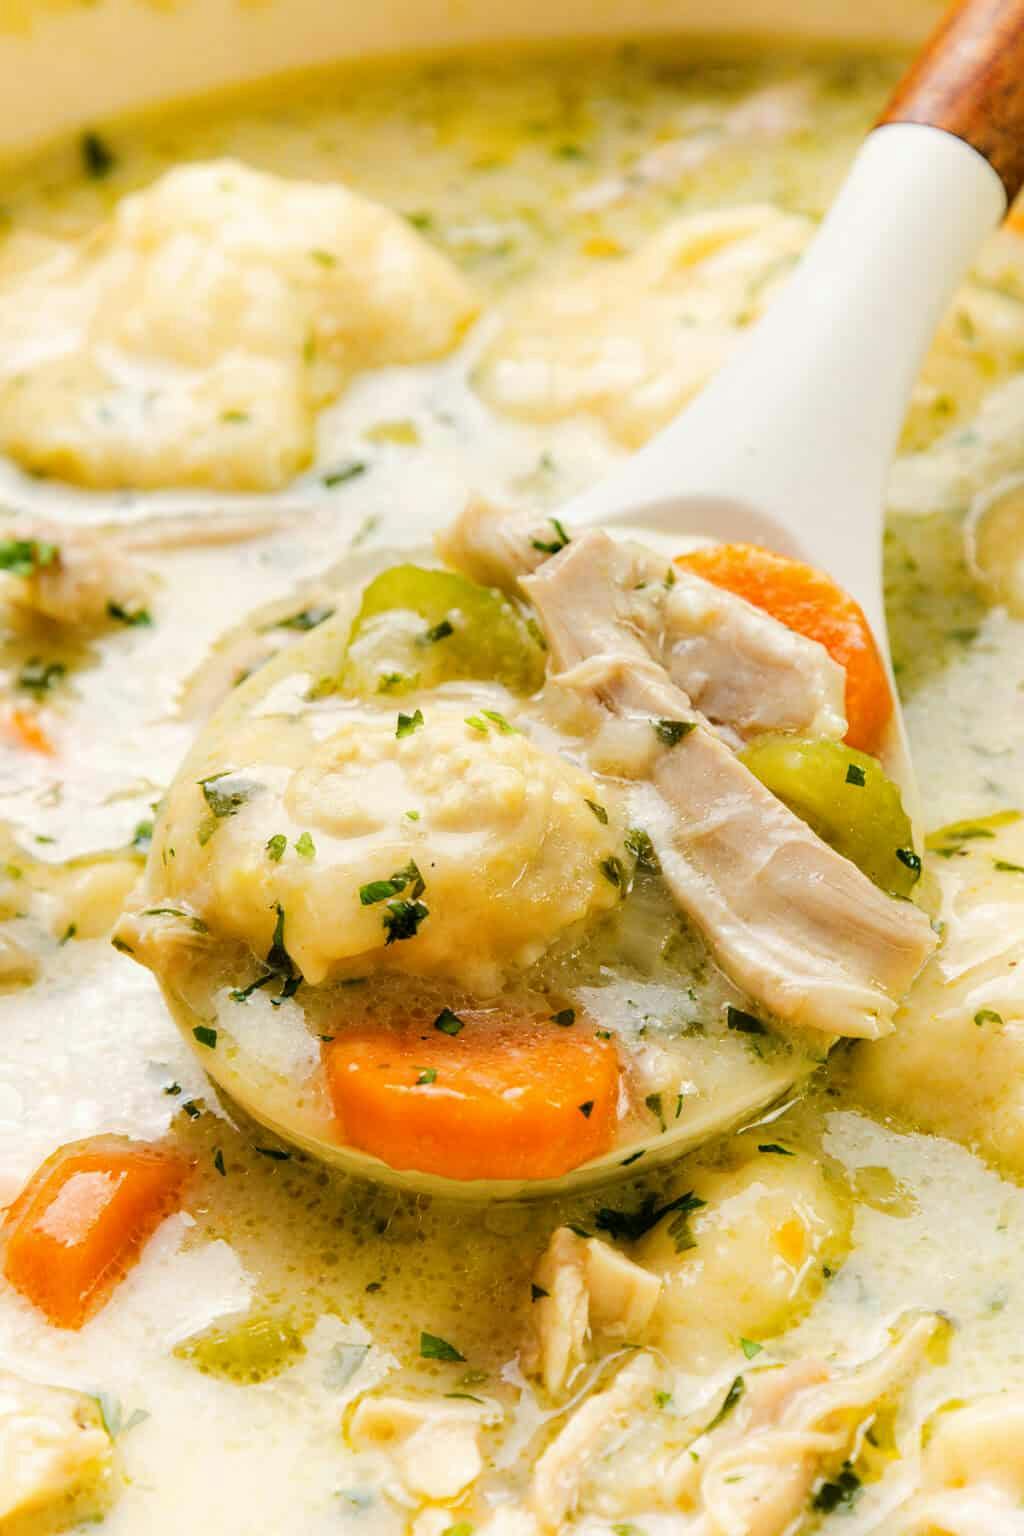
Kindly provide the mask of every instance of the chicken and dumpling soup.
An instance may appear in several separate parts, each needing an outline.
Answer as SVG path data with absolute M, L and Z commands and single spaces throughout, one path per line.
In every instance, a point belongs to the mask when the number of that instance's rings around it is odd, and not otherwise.
M 1017 1085 L 1024 936 L 1019 488 L 1024 420 L 1024 223 L 993 236 L 943 324 L 915 390 L 891 483 L 886 558 L 893 651 L 922 791 L 924 829 L 913 826 L 892 743 L 891 685 L 863 614 L 835 580 L 770 550 L 704 538 L 676 548 L 567 526 L 558 508 L 686 406 L 763 311 L 801 253 L 902 61 L 884 56 L 740 52 L 708 44 L 411 64 L 289 81 L 232 101 L 93 130 L 6 169 L 0 255 L 0 551 L 3 677 L 0 970 L 0 1530 L 21 1536 L 76 1530 L 403 1536 L 800 1536 L 981 1536 L 1018 1530 L 1024 1493 L 1024 1369 L 1008 1326 L 1022 1293 L 1024 1101 Z

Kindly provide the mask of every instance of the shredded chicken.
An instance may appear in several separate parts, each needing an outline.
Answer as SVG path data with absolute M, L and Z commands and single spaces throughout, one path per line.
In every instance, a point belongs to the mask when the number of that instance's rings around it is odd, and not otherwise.
M 816 1490 L 851 1458 L 882 1403 L 892 1398 L 923 1361 L 925 1349 L 941 1321 L 934 1315 L 917 1318 L 897 1340 L 867 1362 L 853 1367 L 833 1367 L 814 1361 L 753 1371 L 730 1387 L 718 1408 L 721 1420 L 682 1451 L 666 1480 L 666 1496 L 677 1505 L 698 1515 L 691 1536 L 787 1536 L 802 1513 L 808 1512 Z
M 601 1240 L 581 1238 L 568 1227 L 557 1228 L 534 1273 L 530 1331 L 521 1360 L 526 1372 L 539 1375 L 548 1394 L 556 1395 L 565 1388 L 575 1368 L 583 1361 L 586 1342 L 591 1330 L 610 1337 L 635 1342 L 650 1321 L 661 1293 L 661 1280 Z
M 18 547 L 14 552 L 17 563 L 4 569 L 5 594 L 14 606 L 72 629 L 95 629 L 144 609 L 153 589 L 153 579 L 127 553 L 117 537 L 105 530 L 23 520 L 3 527 L 3 539 Z
M 798 634 L 742 598 L 666 561 L 637 543 L 615 541 L 608 568 L 617 619 L 642 642 L 697 709 L 735 746 L 760 733 L 780 731 L 840 739 L 847 731 L 844 710 L 845 672 L 819 643 Z M 560 523 L 531 516 L 510 516 L 479 501 L 470 504 L 438 543 L 444 557 L 479 581 L 508 588 L 540 567 L 564 542 Z
M 67 1506 L 85 1493 L 94 1489 L 98 1505 L 111 1470 L 112 1448 L 96 1400 L 78 1392 L 31 1383 L 9 1372 L 0 1372 L 0 1525 L 6 1530 L 8 1521 L 23 1515 L 53 1513 L 61 1506 Z M 86 1516 L 86 1509 L 77 1509 L 77 1515 Z
M 577 1408 L 537 1462 L 530 1485 L 529 1506 L 544 1530 L 556 1531 L 576 1506 L 589 1461 L 602 1450 L 615 1430 L 624 1427 L 640 1405 L 649 1403 L 660 1375 L 653 1355 L 640 1352 L 621 1368 L 608 1388 L 591 1396 Z
M 751 997 L 787 1023 L 873 1039 L 890 1030 L 896 1001 L 905 993 L 936 942 L 928 921 L 918 908 L 885 895 L 852 864 L 831 849 L 750 774 L 616 614 L 614 595 L 615 547 L 609 536 L 593 530 L 577 540 L 522 584 L 541 615 L 558 681 L 594 700 L 605 717 L 628 726 L 632 739 L 643 744 L 643 758 L 628 769 L 645 781 L 637 807 L 677 904 L 702 932 L 725 970 Z M 672 744 L 662 745 L 653 725 L 669 720 L 685 735 Z
M 496 1406 L 468 1402 L 405 1398 L 395 1395 L 365 1396 L 355 1408 L 349 1426 L 349 1438 L 355 1449 L 382 1449 L 390 1453 L 397 1475 L 407 1492 L 414 1497 L 440 1501 L 456 1498 L 478 1478 L 483 1466 L 478 1440 L 483 1427 L 499 1422 L 502 1414 Z

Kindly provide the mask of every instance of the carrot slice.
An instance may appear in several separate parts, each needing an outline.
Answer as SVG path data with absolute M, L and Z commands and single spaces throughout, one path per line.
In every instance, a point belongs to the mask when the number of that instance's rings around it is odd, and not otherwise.
M 399 1169 L 409 1168 L 454 1179 L 539 1179 L 557 1176 L 610 1149 L 616 1130 L 619 1068 L 613 1044 L 595 1037 L 592 1027 L 579 1015 L 568 1027 L 545 1017 L 513 1017 L 495 1010 L 463 1011 L 456 1015 L 444 1011 L 436 1022 L 399 1027 L 359 1026 L 347 1029 L 325 1048 L 324 1059 L 332 1102 L 346 1141 Z
M 7 1212 L 4 1274 L 10 1284 L 42 1311 L 54 1326 L 76 1330 L 105 1303 L 160 1222 L 178 1206 L 189 1166 L 185 1160 L 160 1148 L 116 1137 L 98 1137 L 63 1146 L 39 1167 Z
M 810 566 L 752 545 L 726 544 L 701 549 L 679 557 L 677 563 L 714 584 L 734 592 L 795 631 L 822 644 L 836 662 L 846 669 L 847 744 L 861 750 L 875 754 L 892 711 L 892 699 L 886 673 L 865 615 L 857 603 L 830 577 Z
M 8 718 L 12 733 L 20 745 L 30 750 L 49 756 L 55 755 L 55 746 L 42 726 L 37 715 L 30 711 L 17 707 L 11 710 Z

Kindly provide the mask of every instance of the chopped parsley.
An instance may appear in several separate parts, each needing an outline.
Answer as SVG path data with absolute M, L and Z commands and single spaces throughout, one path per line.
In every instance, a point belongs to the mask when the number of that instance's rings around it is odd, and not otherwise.
M 153 623 L 152 615 L 147 607 L 143 606 L 134 609 L 130 609 L 113 600 L 108 600 L 106 607 L 106 611 L 109 618 L 128 627 L 151 627 Z
M 149 916 L 166 915 L 187 921 L 196 933 L 204 933 L 208 931 L 206 923 L 200 918 L 188 912 L 181 908 L 169 906 L 163 906 L 143 910 L 142 916 Z
M 387 910 L 382 919 L 386 934 L 385 945 L 413 938 L 423 920 L 429 916 L 429 910 L 420 900 L 392 900 L 387 903 Z
M 748 1360 L 755 1358 L 763 1349 L 763 1345 L 757 1342 L 741 1336 L 739 1343 L 744 1356 Z
M 218 1038 L 218 1033 L 217 1029 L 204 1025 L 194 1026 L 192 1033 L 197 1042 L 207 1048 L 216 1049 Z
M 433 1028 L 449 1036 L 453 1037 L 459 1034 L 465 1026 L 465 1021 L 450 1009 L 445 1006 L 433 1021 Z
M 763 1023 L 752 1014 L 728 1004 L 726 1010 L 727 1026 L 730 1030 L 751 1035 L 765 1035 L 767 1031 Z
M 427 630 L 420 638 L 418 643 L 425 645 L 433 644 L 449 637 L 454 633 L 454 627 L 449 619 L 445 618 Z
M 116 1440 L 150 1417 L 149 1413 L 144 1410 L 138 1409 L 125 1418 L 123 1407 L 119 1399 L 111 1393 L 101 1391 L 89 1394 L 97 1404 L 103 1425 L 111 1440 Z
M 1024 866 L 1002 859 L 996 859 L 994 862 L 994 867 L 997 871 L 1004 872 L 1024 873 Z M 897 857 L 902 857 L 902 850 L 897 850 Z M 918 861 L 918 868 L 921 862 Z
M 365 461 L 357 460 L 350 460 L 327 472 L 322 477 L 322 484 L 327 488 L 332 488 L 349 482 L 361 476 L 367 472 L 368 466 Z
M 337 259 L 335 255 L 329 251 L 319 248 L 315 248 L 309 251 L 310 257 L 320 265 L 326 267 L 334 267 L 337 263 Z
M 313 839 L 309 831 L 304 830 L 294 844 L 297 854 L 302 858 L 308 860 L 315 858 L 316 851 Z
M 598 802 L 589 799 L 585 799 L 585 803 L 591 811 L 600 824 L 607 825 L 609 820 L 606 808 Z
M 180 1095 L 182 1091 L 182 1086 L 176 1081 L 174 1081 L 164 1087 L 163 1091 L 165 1095 L 175 1097 Z
M 430 1085 L 436 1082 L 438 1074 L 436 1069 L 432 1068 L 427 1068 L 420 1071 L 416 1079 L 416 1086 Z
M 360 888 L 360 903 L 364 906 L 373 905 L 404 893 L 407 887 L 411 885 L 409 896 L 415 903 L 425 890 L 425 882 L 414 860 L 410 861 L 404 868 L 395 872 L 389 878 L 369 882 Z
M 252 1149 L 261 1156 L 277 1162 L 291 1161 L 292 1152 L 283 1149 L 272 1147 L 256 1146 Z
M 895 853 L 896 858 L 916 875 L 920 875 L 922 866 L 921 860 L 917 853 L 911 848 L 896 848 Z
M 474 715 L 466 717 L 464 723 L 482 735 L 488 735 L 488 727 L 486 722 L 478 715 Z
M 589 1119 L 594 1107 L 594 1100 L 588 1100 L 578 1105 L 579 1112 L 586 1118 Z
M 793 1151 L 778 1143 L 758 1144 L 758 1152 L 764 1154 L 773 1154 L 788 1157 L 792 1157 L 796 1155 Z
M 301 632 L 307 632 L 319 626 L 333 616 L 336 610 L 331 606 L 319 605 L 303 609 L 277 622 L 273 627 Z
M 98 180 L 107 177 L 117 165 L 116 155 L 104 139 L 94 131 L 90 130 L 83 133 L 79 142 L 80 151 L 85 171 L 90 178 Z
M 864 787 L 866 784 L 866 773 L 863 768 L 851 762 L 847 767 L 845 778 L 845 783 L 858 787 Z
M 558 1011 L 550 1016 L 551 1021 L 562 1027 L 569 1027 L 574 1024 L 576 1016 L 575 1009 L 571 1007 L 567 1007 Z
M 620 1167 L 629 1167 L 643 1157 L 646 1149 L 641 1149 L 631 1154 L 627 1157 L 621 1160 Z
M 65 663 L 58 661 L 46 661 L 38 657 L 33 657 L 26 661 L 17 674 L 16 685 L 20 689 L 41 697 L 65 679 L 67 669 Z
M 417 708 L 411 715 L 400 712 L 398 714 L 395 734 L 397 739 L 402 739 L 412 734 L 424 725 L 424 718 L 421 710 Z
M 983 1008 L 974 1014 L 974 1022 L 976 1026 L 981 1027 L 988 1023 L 993 1023 L 1001 1026 L 1004 1022 L 1003 1018 L 997 1011 L 987 1008 Z
M 633 827 L 627 831 L 624 841 L 625 848 L 633 857 L 639 865 L 653 873 L 660 873 L 660 864 L 649 835 L 643 828 Z
M 258 990 L 262 988 L 277 977 L 274 971 L 267 971 L 266 973 L 252 982 L 241 988 L 232 989 L 229 993 L 230 999 L 237 1003 L 243 1003 Z
M 4 571 L 15 577 L 28 578 L 35 572 L 52 564 L 58 557 L 59 552 L 57 546 L 47 541 L 16 539 L 0 540 L 0 571 Z
M 131 841 L 130 846 L 141 852 L 147 852 L 151 845 L 154 825 L 152 820 L 141 820 L 135 827 Z
M 658 1120 L 662 1133 L 667 1128 L 664 1115 L 662 1095 L 657 1091 L 646 1096 L 644 1102 L 646 1107 Z
M 546 555 L 555 555 L 570 543 L 570 538 L 560 520 L 554 516 L 549 519 L 556 537 L 548 542 L 535 537 L 531 539 L 531 546 Z
M 212 814 L 219 819 L 235 815 L 263 786 L 256 782 L 233 774 L 229 769 L 197 781 L 207 805 Z
M 279 997 L 284 998 L 294 996 L 303 979 L 287 950 L 285 943 L 285 912 L 280 903 L 275 903 L 276 920 L 271 943 L 265 962 L 273 973 L 283 978 L 283 985 Z
M 267 841 L 265 848 L 268 858 L 273 862 L 280 862 L 287 847 L 287 837 L 283 834 L 275 834 Z
M 609 882 L 617 888 L 622 889 L 627 885 L 627 879 L 624 867 L 620 859 L 613 855 L 599 862 L 600 871 Z
M 217 1148 L 214 1154 L 213 1161 L 215 1169 L 222 1177 L 226 1177 L 226 1169 L 224 1157 L 222 1149 Z
M 654 1396 L 655 1406 L 662 1411 L 672 1403 L 672 1393 L 667 1391 L 655 1391 Z
M 696 729 L 696 721 L 682 721 L 667 719 L 654 719 L 651 723 L 658 740 L 664 745 L 671 748 Z
M 420 1338 L 420 1358 L 449 1362 L 465 1362 L 465 1356 L 449 1342 L 426 1331 L 421 1331 Z
M 607 1232 L 611 1237 L 631 1242 L 637 1241 L 667 1216 L 674 1216 L 668 1230 L 674 1241 L 677 1252 L 682 1252 L 697 1245 L 688 1229 L 688 1217 L 706 1203 L 689 1191 L 659 1207 L 654 1194 L 649 1194 L 635 1211 L 629 1212 L 606 1208 L 599 1209 L 595 1217 L 595 1224 L 598 1230 Z
M 706 1426 L 703 1433 L 708 1433 L 725 1420 L 733 1410 L 744 1394 L 745 1390 L 745 1383 L 742 1376 L 736 1376 L 731 1384 L 718 1411 L 710 1422 Z
M 488 709 L 482 709 L 481 714 L 496 727 L 501 734 L 516 734 L 516 728 L 499 711 Z
M 852 1504 L 861 1488 L 861 1480 L 848 1463 L 844 1464 L 834 1481 L 824 1481 L 814 1494 L 811 1504 L 812 1509 L 826 1513 L 836 1510 L 839 1506 Z
M 550 1292 L 534 1283 L 531 1283 L 531 1302 L 535 1302 L 539 1300 L 549 1298 Z
M 77 925 L 73 922 L 68 924 L 61 937 L 58 942 L 61 947 L 63 946 L 76 936 L 77 932 Z

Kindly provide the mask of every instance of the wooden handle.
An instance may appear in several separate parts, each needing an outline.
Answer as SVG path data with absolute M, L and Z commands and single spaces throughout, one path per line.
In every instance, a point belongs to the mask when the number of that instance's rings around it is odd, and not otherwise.
M 995 168 L 1011 202 L 1024 184 L 1024 0 L 959 0 L 948 11 L 890 101 L 879 123 L 917 123 L 941 128 L 967 142 Z

